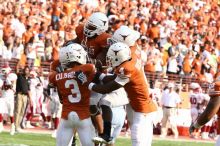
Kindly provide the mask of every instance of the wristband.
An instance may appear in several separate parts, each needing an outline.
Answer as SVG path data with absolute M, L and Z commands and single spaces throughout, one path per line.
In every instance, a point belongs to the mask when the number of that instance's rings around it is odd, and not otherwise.
M 88 87 L 88 89 L 92 91 L 92 89 L 95 84 L 96 83 L 90 83 Z
M 106 74 L 102 73 L 101 74 L 99 77 L 99 80 L 102 81 L 106 76 Z

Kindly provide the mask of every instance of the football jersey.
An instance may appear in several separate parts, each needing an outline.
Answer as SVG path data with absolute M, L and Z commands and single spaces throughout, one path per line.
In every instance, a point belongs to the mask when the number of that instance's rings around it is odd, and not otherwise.
M 192 92 L 189 96 L 191 105 L 191 108 L 198 108 L 198 102 L 199 102 L 197 98 L 197 94 L 193 93 Z
M 199 93 L 192 93 L 191 92 L 190 97 L 191 108 L 199 108 L 199 105 L 203 103 L 204 100 L 208 101 L 209 100 L 209 96 L 205 95 L 207 94 Z
M 53 60 L 55 61 L 51 62 L 50 67 L 50 71 L 56 71 L 56 69 L 60 64 L 59 60 Z
M 100 53 L 105 50 L 102 49 L 106 49 L 108 48 L 108 46 L 107 39 L 111 37 L 111 35 L 107 33 L 103 33 L 95 37 L 89 38 L 87 38 L 84 34 L 84 25 L 80 24 L 82 25 L 77 26 L 75 32 L 76 30 L 76 34 L 78 39 L 81 44 L 85 49 L 88 53 L 89 57 L 92 57 L 90 58 L 95 59 L 98 55 Z M 106 51 L 107 54 L 107 49 Z
M 130 61 L 125 62 L 116 68 L 115 72 L 117 75 L 116 82 L 122 85 L 124 85 L 124 88 L 127 93 L 131 106 L 136 112 L 149 113 L 157 110 L 156 106 L 152 100 L 149 95 L 148 87 L 144 74 L 144 72 L 138 68 L 135 67 L 135 63 L 133 59 Z M 121 79 L 124 80 L 128 79 L 129 80 L 128 82 L 124 84 L 125 83 L 120 82 Z
M 49 80 L 50 84 L 52 84 L 57 87 L 57 88 L 60 93 L 61 98 L 62 96 L 63 103 L 62 118 L 66 119 L 68 118 L 68 114 L 72 111 L 74 111 L 78 114 L 80 119 L 82 120 L 88 118 L 90 115 L 89 108 L 89 104 L 90 90 L 88 89 L 88 85 L 91 81 L 93 78 L 95 74 L 95 69 L 94 65 L 90 64 L 85 64 L 87 65 L 82 65 L 76 66 L 72 68 L 61 73 L 56 73 L 54 72 L 49 75 Z M 75 74 L 76 71 L 81 71 L 85 74 L 87 78 L 87 82 L 83 84 L 79 83 L 76 79 Z
M 12 82 L 15 82 L 17 79 L 17 75 L 14 73 L 10 73 L 6 76 L 1 76 L 1 77 L 3 81 L 3 83 L 2 90 L 6 90 L 10 89 L 11 86 L 13 86 L 13 90 L 15 90 L 15 84 L 14 86 Z
M 130 46 L 132 60 L 135 62 L 135 67 L 139 69 L 142 69 L 142 66 L 143 62 L 142 64 L 141 52 L 141 48 L 140 48 L 136 45 L 131 47 Z

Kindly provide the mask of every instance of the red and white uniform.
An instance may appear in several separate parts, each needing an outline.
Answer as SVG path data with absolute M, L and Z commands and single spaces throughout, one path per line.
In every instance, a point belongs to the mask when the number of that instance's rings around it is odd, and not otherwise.
M 190 97 L 189 95 L 191 106 L 191 113 L 192 121 L 195 121 L 197 119 L 199 112 L 199 104 L 201 104 L 203 100 L 202 97 L 204 96 L 200 96 L 200 95 L 199 91 L 198 93 L 190 93 Z
M 88 84 L 93 78 L 95 74 L 95 69 L 94 65 L 90 64 L 85 64 L 87 65 L 80 65 L 72 68 L 61 73 L 51 73 L 49 76 L 49 83 L 52 84 L 57 87 L 57 88 L 61 95 L 63 101 L 63 105 L 60 125 L 59 125 L 57 133 L 57 146 L 67 146 L 69 143 L 71 139 L 74 134 L 72 129 L 76 129 L 78 134 L 79 134 L 81 144 L 85 146 L 92 146 L 93 144 L 92 139 L 95 135 L 95 131 L 91 121 L 90 116 L 89 105 L 90 91 L 88 88 Z M 75 72 L 77 71 L 81 71 L 86 75 L 88 82 L 82 84 L 77 81 L 75 77 Z
M 160 88 L 153 88 L 155 89 L 150 89 L 150 94 L 153 101 L 156 105 L 158 110 L 157 111 L 157 115 L 154 122 L 155 126 L 157 123 L 160 123 L 163 117 L 163 111 L 161 105 L 162 92 Z
M 206 107 L 206 105 L 204 103 L 208 102 L 210 98 L 209 95 L 205 94 L 201 92 L 195 92 L 190 94 L 191 111 L 192 120 L 195 121 L 198 116 L 198 115 L 202 113 Z
M 32 102 L 33 108 L 33 114 L 38 113 L 42 113 L 42 105 L 44 97 L 43 92 L 43 78 L 37 77 L 38 76 L 33 76 L 30 80 L 30 90 Z
M 10 73 L 5 75 L 4 76 L 3 74 L 1 78 L 3 82 L 2 91 L 2 99 L 3 97 L 5 101 L 6 111 L 5 111 L 9 116 L 13 116 L 14 114 L 14 101 L 16 86 L 17 75 L 14 73 Z
M 52 116 L 52 118 L 58 117 L 59 119 L 61 116 L 62 108 L 62 104 L 60 102 L 58 93 L 56 88 L 51 88 L 50 90 L 50 94 L 51 100 L 48 99 L 49 103 L 48 101 L 47 108 L 48 114 L 46 114 Z
M 150 146 L 151 144 L 153 133 L 153 121 L 155 117 L 155 112 L 157 109 L 155 104 L 152 100 L 149 95 L 148 86 L 144 72 L 135 66 L 136 62 L 136 61 L 132 59 L 131 61 L 124 62 L 124 63 L 120 65 L 116 68 L 115 73 L 117 76 L 115 80 L 118 84 L 122 85 L 127 93 L 130 104 L 128 104 L 127 109 L 128 119 L 131 125 L 131 133 L 132 145 L 135 146 L 143 145 L 144 146 Z

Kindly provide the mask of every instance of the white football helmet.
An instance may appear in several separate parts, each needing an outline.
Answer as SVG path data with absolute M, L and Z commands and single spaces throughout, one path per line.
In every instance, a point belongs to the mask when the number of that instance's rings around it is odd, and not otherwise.
M 110 40 L 108 40 L 110 45 L 116 42 L 122 42 L 126 44 L 130 47 L 130 46 L 134 46 L 135 42 L 140 38 L 140 33 L 137 31 L 133 30 L 127 26 L 123 25 L 118 29 L 116 30 Z
M 62 66 L 62 67 L 66 68 L 67 64 L 71 62 L 77 62 L 81 64 L 86 64 L 87 58 L 87 53 L 81 45 L 74 43 L 73 43 L 61 48 L 59 54 L 59 60 Z
M 110 46 L 110 48 L 108 50 L 106 58 L 106 62 L 108 66 L 108 67 L 112 67 L 114 68 L 118 66 L 124 62 L 131 59 L 131 52 L 129 46 L 123 43 L 119 42 L 117 43 L 116 43 Z
M 92 14 L 88 19 L 84 26 L 84 35 L 87 37 L 92 37 L 96 35 L 99 35 L 107 31 L 108 29 L 108 20 L 107 16 L 103 13 L 99 12 L 96 12 Z
M 198 83 L 192 82 L 190 85 L 191 90 L 192 89 L 196 89 L 201 87 L 200 86 Z
M 8 66 L 3 66 L 1 70 L 2 74 L 6 75 L 10 73 L 11 72 L 11 68 Z
M 30 70 L 30 75 L 32 78 L 36 78 L 37 76 L 37 72 L 33 70 L 31 72 Z

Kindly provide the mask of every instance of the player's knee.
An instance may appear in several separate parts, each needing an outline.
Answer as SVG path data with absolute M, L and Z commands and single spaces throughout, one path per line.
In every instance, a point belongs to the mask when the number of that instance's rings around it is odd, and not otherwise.
M 100 112 L 99 108 L 95 105 L 90 105 L 90 112 L 91 116 L 95 116 L 99 114 L 100 114 Z

